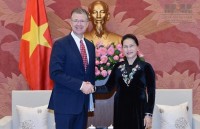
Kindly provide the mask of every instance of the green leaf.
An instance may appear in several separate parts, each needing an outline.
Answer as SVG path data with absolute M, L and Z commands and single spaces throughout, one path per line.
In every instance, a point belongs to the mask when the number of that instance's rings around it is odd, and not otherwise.
M 120 51 L 119 50 L 115 50 L 115 53 L 113 54 L 118 55 L 120 54 Z

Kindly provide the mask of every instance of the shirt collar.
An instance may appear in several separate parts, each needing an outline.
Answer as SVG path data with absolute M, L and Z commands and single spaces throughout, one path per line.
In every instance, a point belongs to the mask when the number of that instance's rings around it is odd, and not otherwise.
M 80 43 L 80 40 L 83 40 L 84 42 L 84 35 L 82 39 L 81 39 L 77 36 L 75 35 L 73 31 L 72 30 L 71 34 L 74 39 L 76 43 Z

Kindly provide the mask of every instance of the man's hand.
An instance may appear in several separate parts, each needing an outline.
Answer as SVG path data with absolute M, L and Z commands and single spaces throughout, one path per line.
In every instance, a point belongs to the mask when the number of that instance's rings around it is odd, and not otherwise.
M 85 94 L 89 94 L 94 92 L 94 86 L 89 82 L 83 82 L 83 84 L 81 88 L 81 91 Z

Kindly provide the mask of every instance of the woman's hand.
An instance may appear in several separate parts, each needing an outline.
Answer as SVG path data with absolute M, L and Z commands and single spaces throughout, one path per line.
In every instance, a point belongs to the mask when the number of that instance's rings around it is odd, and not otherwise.
M 146 115 L 144 119 L 144 123 L 145 129 L 151 129 L 152 127 L 152 117 L 148 115 Z

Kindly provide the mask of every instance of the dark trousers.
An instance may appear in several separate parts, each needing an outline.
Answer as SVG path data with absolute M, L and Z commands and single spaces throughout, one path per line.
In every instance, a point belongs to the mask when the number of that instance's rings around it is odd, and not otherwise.
M 55 113 L 54 112 L 55 116 L 56 129 L 86 129 L 87 123 L 87 110 L 82 111 L 80 114 L 63 114 Z

